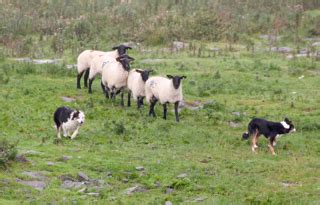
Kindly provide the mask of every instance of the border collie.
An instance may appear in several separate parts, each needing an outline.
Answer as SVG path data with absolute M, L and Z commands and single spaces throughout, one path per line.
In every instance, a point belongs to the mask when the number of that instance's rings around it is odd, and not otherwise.
M 275 155 L 274 146 L 276 145 L 276 141 L 279 136 L 297 131 L 292 123 L 288 118 L 285 118 L 284 121 L 280 122 L 274 122 L 268 121 L 264 119 L 255 118 L 253 119 L 252 119 L 248 125 L 248 132 L 244 133 L 242 137 L 245 140 L 249 139 L 250 136 L 253 136 L 252 141 L 252 151 L 255 152 L 258 147 L 257 145 L 258 139 L 261 134 L 265 136 L 265 137 L 269 139 L 269 143 L 268 146 L 272 154 Z
M 64 137 L 71 136 L 71 139 L 74 139 L 77 135 L 80 127 L 84 122 L 85 120 L 85 116 L 83 112 L 78 110 L 74 110 L 68 107 L 64 106 L 65 107 L 61 107 L 57 108 L 54 114 L 54 120 L 56 127 L 57 132 L 57 136 L 60 140 L 61 138 L 61 134 L 60 136 L 61 129 L 62 129 Z

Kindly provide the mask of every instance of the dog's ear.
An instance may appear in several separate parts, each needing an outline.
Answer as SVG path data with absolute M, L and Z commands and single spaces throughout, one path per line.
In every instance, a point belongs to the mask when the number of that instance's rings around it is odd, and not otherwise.
M 286 117 L 285 117 L 284 121 L 289 124 L 290 123 L 292 122 Z

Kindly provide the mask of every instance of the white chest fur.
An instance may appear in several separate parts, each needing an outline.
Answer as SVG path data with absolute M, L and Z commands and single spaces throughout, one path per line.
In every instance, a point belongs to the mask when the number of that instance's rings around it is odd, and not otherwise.
M 65 135 L 69 135 L 77 129 L 80 125 L 78 121 L 76 120 L 71 120 L 69 119 L 68 121 L 62 124 L 62 128 Z

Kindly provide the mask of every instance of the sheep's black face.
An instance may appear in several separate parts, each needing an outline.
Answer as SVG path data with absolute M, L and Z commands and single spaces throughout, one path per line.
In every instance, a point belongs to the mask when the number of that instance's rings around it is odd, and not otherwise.
M 130 70 L 130 62 L 134 60 L 135 59 L 127 55 L 121 55 L 123 56 L 119 56 L 119 57 L 115 59 L 119 62 L 120 62 L 125 70 L 128 71 Z
M 148 80 L 149 76 L 149 74 L 154 70 L 135 70 L 142 75 L 141 76 L 141 77 L 144 82 L 146 82 Z
M 118 51 L 118 55 L 121 56 L 126 54 L 127 49 L 133 49 L 131 47 L 123 45 L 118 45 L 120 46 L 116 46 L 111 49 L 116 50 Z
M 180 84 L 182 79 L 186 78 L 186 76 L 176 76 L 168 75 L 166 76 L 170 79 L 172 79 L 174 88 L 177 89 L 179 88 Z

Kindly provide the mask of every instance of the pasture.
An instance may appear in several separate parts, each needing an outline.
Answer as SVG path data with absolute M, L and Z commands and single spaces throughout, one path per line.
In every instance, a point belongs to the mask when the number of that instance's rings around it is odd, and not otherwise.
M 146 104 L 139 112 L 133 102 L 131 107 L 121 107 L 118 95 L 114 103 L 104 97 L 97 78 L 93 84 L 93 94 L 89 95 L 87 89 L 76 90 L 76 70 L 67 70 L 65 65 L 37 65 L 13 62 L 9 59 L 2 60 L 0 64 L 0 136 L 17 144 L 18 154 L 25 156 L 29 162 L 25 163 L 12 161 L 7 168 L 0 171 L 0 204 L 30 203 L 77 204 L 95 203 L 100 204 L 164 204 L 167 200 L 175 204 L 193 202 L 208 204 L 320 204 L 320 140 L 319 136 L 320 122 L 319 61 L 312 61 L 308 58 L 288 60 L 284 56 L 268 53 L 230 53 L 213 57 L 191 57 L 185 52 L 175 53 L 143 54 L 133 50 L 128 53 L 136 59 L 131 68 L 151 68 L 156 71 L 151 75 L 182 74 L 188 77 L 182 82 L 185 104 L 180 113 L 180 123 L 175 122 L 172 104 L 168 107 L 168 120 L 162 120 L 162 106 L 156 105 L 156 118 L 149 117 Z M 266 138 L 261 137 L 257 154 L 252 153 L 249 141 L 242 141 L 241 137 L 252 117 L 260 117 L 275 121 L 281 121 L 286 117 L 292 120 L 298 132 L 282 137 L 277 144 L 276 149 L 277 156 L 272 156 L 268 150 Z M 57 142 L 53 119 L 53 113 L 57 107 L 64 105 L 85 111 L 86 121 L 75 140 L 64 138 Z M 18 181 L 43 181 L 46 187 L 40 191 Z M 90 179 L 80 184 L 79 172 L 85 173 Z M 66 187 L 66 178 L 80 186 Z M 65 102 L 62 97 L 73 98 L 73 102 Z M 37 177 L 31 176 L 25 172 L 38 173 Z

